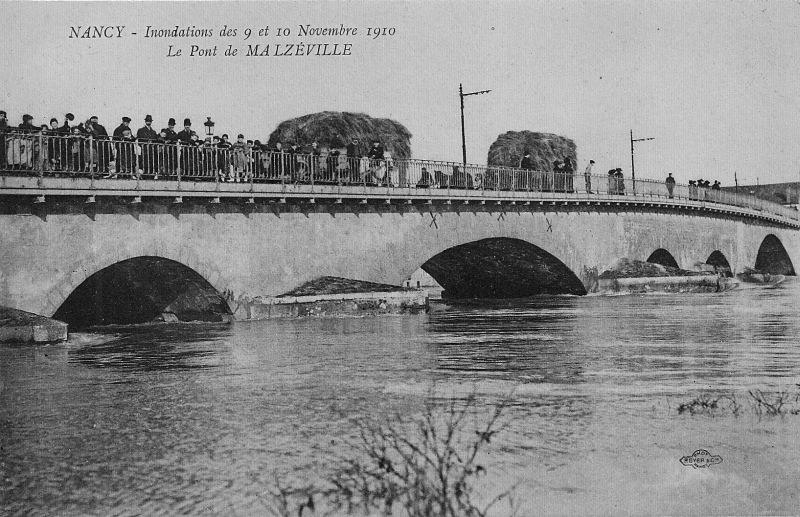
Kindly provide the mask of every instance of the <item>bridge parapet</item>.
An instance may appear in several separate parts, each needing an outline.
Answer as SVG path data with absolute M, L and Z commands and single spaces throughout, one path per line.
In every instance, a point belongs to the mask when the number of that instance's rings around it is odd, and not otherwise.
M 191 145 L 99 139 L 89 137 L 10 132 L 5 135 L 6 154 L 4 163 L 0 163 L 0 196 L 25 196 L 41 202 L 49 196 L 85 196 L 90 203 L 100 196 L 123 197 L 139 202 L 143 198 L 171 197 L 175 203 L 185 198 L 206 198 L 213 203 L 223 199 L 239 199 L 254 203 L 260 199 L 280 201 L 292 200 L 395 204 L 400 203 L 588 205 L 657 207 L 725 214 L 757 219 L 788 227 L 800 228 L 800 212 L 753 196 L 684 185 L 666 185 L 663 181 L 529 170 L 517 168 L 456 163 L 443 161 L 376 159 L 340 156 L 334 153 L 304 154 L 292 152 L 255 150 L 246 146 L 220 147 L 205 144 Z

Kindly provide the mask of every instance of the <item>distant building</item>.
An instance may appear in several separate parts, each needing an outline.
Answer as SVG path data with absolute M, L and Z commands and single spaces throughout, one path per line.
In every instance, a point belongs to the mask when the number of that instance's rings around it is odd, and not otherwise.
M 756 185 L 739 185 L 738 188 L 732 186 L 722 187 L 722 190 L 730 192 L 737 192 L 741 194 L 750 194 L 762 199 L 797 209 L 800 204 L 800 182 L 788 182 L 782 183 Z
M 437 281 L 421 268 L 415 271 L 403 284 L 404 287 L 422 289 L 424 289 L 428 291 L 431 298 L 437 298 L 441 296 L 441 292 L 443 289 Z

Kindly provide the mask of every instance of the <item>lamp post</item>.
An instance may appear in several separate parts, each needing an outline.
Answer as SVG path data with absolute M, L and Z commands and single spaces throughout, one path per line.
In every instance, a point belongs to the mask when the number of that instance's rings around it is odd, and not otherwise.
M 474 95 L 489 93 L 492 90 L 485 90 L 466 93 L 463 92 L 463 86 L 460 82 L 459 87 L 460 106 L 461 112 L 461 122 L 462 144 L 462 152 L 463 164 L 465 167 L 467 162 L 466 155 L 465 133 L 464 112 L 464 97 Z
M 211 136 L 213 136 L 213 129 L 216 123 L 211 120 L 211 117 L 207 117 L 206 123 L 205 121 L 203 125 L 206 127 L 206 135 L 210 137 Z
M 631 157 L 631 164 L 632 172 L 631 170 L 633 192 L 635 195 L 635 173 L 634 150 L 634 143 L 637 142 L 653 140 L 655 139 L 654 137 L 634 139 L 632 129 L 630 131 Z

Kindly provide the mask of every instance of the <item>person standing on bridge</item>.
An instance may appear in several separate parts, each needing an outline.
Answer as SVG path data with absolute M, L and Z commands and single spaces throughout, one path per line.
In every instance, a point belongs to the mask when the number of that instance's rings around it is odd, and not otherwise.
M 116 165 L 117 173 L 123 173 L 128 172 L 130 155 L 133 152 L 131 144 L 125 143 L 126 144 L 118 143 L 115 144 L 116 150 Z M 117 141 L 122 141 L 125 131 L 130 131 L 129 125 L 131 120 L 128 116 L 122 117 L 122 122 L 113 132 L 113 139 Z
M 191 120 L 188 118 L 184 118 L 184 129 L 176 134 L 181 150 L 180 149 L 179 167 L 184 173 L 188 173 L 191 165 L 195 145 L 192 139 L 192 134 L 194 133 L 191 128 Z
M 359 142 L 356 138 L 353 138 L 346 148 L 346 153 L 349 169 L 349 183 L 358 182 L 359 176 L 359 167 L 360 159 L 358 146 Z
M 533 165 L 529 150 L 526 149 L 520 162 L 520 168 L 527 171 L 533 169 Z
M 674 197 L 674 188 L 676 183 L 674 177 L 673 179 L 672 173 L 668 173 L 668 177 L 666 178 L 665 183 L 668 192 L 668 196 L 670 199 Z
M 565 188 L 566 192 L 573 193 L 574 191 L 574 179 L 575 167 L 570 156 L 567 156 L 565 159 L 563 168 L 565 177 Z
M 138 179 L 138 166 L 136 156 L 136 142 L 134 137 L 130 128 L 125 128 L 122 132 L 122 136 L 117 145 L 117 161 L 118 171 L 122 174 L 130 174 L 131 179 Z
M 61 170 L 62 166 L 66 161 L 62 158 L 61 147 L 63 142 L 58 139 L 59 129 L 58 120 L 55 118 L 50 118 L 50 128 L 45 133 L 47 140 L 47 152 L 49 169 L 56 171 Z
M 110 144 L 108 141 L 108 134 L 106 128 L 100 124 L 98 116 L 94 115 L 89 118 L 88 126 L 92 126 L 90 131 L 95 141 L 94 147 L 96 151 L 97 158 L 96 163 L 98 172 L 103 173 L 108 173 L 108 166 L 112 153 Z
M 174 118 L 169 118 L 168 123 L 168 127 L 161 130 L 164 135 L 163 140 L 165 144 L 164 149 L 164 162 L 163 171 L 165 174 L 174 175 L 178 166 L 178 155 L 177 146 L 178 138 L 175 129 L 176 122 Z
M 74 120 L 75 116 L 71 113 L 67 113 L 65 116 L 65 120 L 63 125 L 60 128 L 60 133 L 64 134 L 65 135 L 69 135 L 72 133 L 70 124 L 69 123 Z
M 616 173 L 616 169 L 610 169 L 608 172 L 608 179 L 607 194 L 616 194 L 616 189 L 617 183 L 615 175 Z
M 236 182 L 244 181 L 247 176 L 246 172 L 248 165 L 247 147 L 244 138 L 244 134 L 238 134 L 236 142 L 232 146 L 232 166 L 229 181 Z
M 616 189 L 616 193 L 620 195 L 625 195 L 625 186 L 623 173 L 621 168 L 615 169 Z
M 122 119 L 122 123 L 114 130 L 113 135 L 114 139 L 123 139 L 123 133 L 126 129 L 130 129 L 129 124 L 130 126 L 131 119 L 125 115 Z
M 590 160 L 584 172 L 585 185 L 585 189 L 587 193 L 592 194 L 591 185 L 591 181 L 592 169 L 594 164 L 594 160 Z
M 139 167 L 147 175 L 154 174 L 154 179 L 158 179 L 158 173 L 155 162 L 156 152 L 155 145 L 159 139 L 159 135 L 152 127 L 153 117 L 148 114 L 145 118 L 145 125 L 137 131 L 136 137 L 142 149 Z
M 371 161 L 371 166 L 373 167 L 377 166 L 377 161 L 383 160 L 384 156 L 384 150 L 379 140 L 374 140 L 372 147 L 369 152 L 368 156 Z
M 340 151 L 333 142 L 326 157 L 326 167 L 328 180 L 341 185 L 341 179 L 339 176 L 339 172 L 338 167 L 339 163 Z

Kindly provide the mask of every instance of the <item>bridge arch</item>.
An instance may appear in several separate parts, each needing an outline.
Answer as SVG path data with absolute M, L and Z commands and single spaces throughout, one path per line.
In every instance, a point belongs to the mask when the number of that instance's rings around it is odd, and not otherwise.
M 768 234 L 763 240 L 759 248 L 756 259 L 755 268 L 757 270 L 771 274 L 790 275 L 794 276 L 796 274 L 791 260 L 785 248 L 779 238 L 773 234 Z
M 727 276 L 732 276 L 732 269 L 729 262 L 724 254 L 718 250 L 714 250 L 708 257 L 705 262 L 705 263 L 714 267 L 716 271 Z
M 202 249 L 189 246 L 181 239 L 130 239 L 123 233 L 112 245 L 90 246 L 82 247 L 79 253 L 72 253 L 68 256 L 69 260 L 60 267 L 61 274 L 53 276 L 58 279 L 43 295 L 39 306 L 31 307 L 31 311 L 51 318 L 77 288 L 94 274 L 119 262 L 140 257 L 155 257 L 169 260 L 183 265 L 197 273 L 217 291 L 222 293 L 231 286 L 228 278 L 229 272 L 224 269 L 225 264 L 221 264 L 204 255 Z
M 454 246 L 438 253 L 422 264 L 421 268 L 435 279 L 444 289 L 443 296 L 451 298 L 519 298 L 542 294 L 566 294 L 585 295 L 586 291 L 580 279 L 562 261 L 543 249 L 525 240 L 505 237 L 482 239 Z
M 676 260 L 670 252 L 663 248 L 659 248 L 654 251 L 645 261 L 651 263 L 659 264 L 663 266 L 668 267 L 678 268 L 679 266 Z
M 161 316 L 180 321 L 223 321 L 231 311 L 222 295 L 204 278 L 192 268 L 173 260 L 155 256 L 139 256 L 114 263 L 95 272 L 78 285 L 67 297 L 55 312 L 54 318 L 64 321 L 77 328 L 106 324 L 131 324 L 149 322 Z

